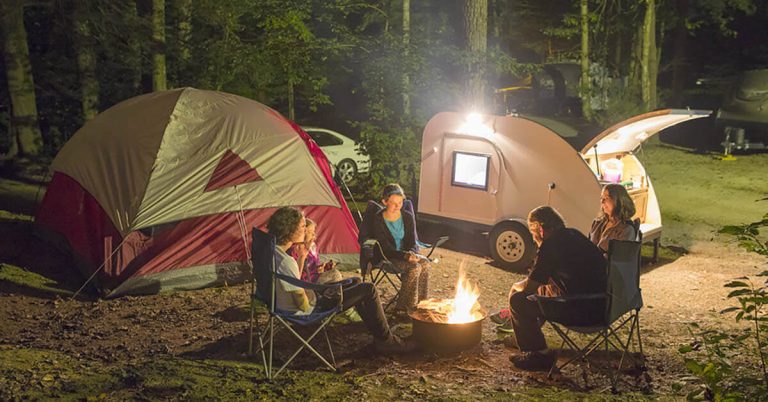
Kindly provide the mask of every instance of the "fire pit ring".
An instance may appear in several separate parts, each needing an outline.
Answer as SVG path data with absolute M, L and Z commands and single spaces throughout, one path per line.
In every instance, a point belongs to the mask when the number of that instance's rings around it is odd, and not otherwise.
M 455 353 L 472 348 L 480 343 L 482 335 L 482 323 L 488 313 L 483 310 L 481 318 L 467 323 L 450 323 L 436 322 L 424 319 L 424 317 L 416 311 L 409 314 L 413 321 L 412 329 L 413 331 L 413 338 L 422 351 L 430 353 L 443 353 L 448 354 Z

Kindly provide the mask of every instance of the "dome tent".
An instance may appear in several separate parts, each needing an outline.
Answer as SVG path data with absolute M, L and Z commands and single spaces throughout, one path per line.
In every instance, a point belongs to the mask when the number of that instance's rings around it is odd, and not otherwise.
M 184 88 L 147 94 L 126 100 L 103 112 L 87 123 L 65 144 L 50 166 L 54 175 L 36 216 L 36 224 L 46 236 L 71 251 L 86 277 L 95 274 L 96 285 L 105 296 L 154 293 L 168 289 L 192 289 L 245 280 L 249 275 L 247 261 L 251 227 L 264 227 L 272 212 L 283 206 L 296 206 L 318 223 L 318 246 L 320 254 L 347 264 L 355 264 L 359 250 L 356 225 L 338 188 L 332 180 L 327 161 L 321 150 L 298 126 L 271 109 L 255 101 L 227 93 Z

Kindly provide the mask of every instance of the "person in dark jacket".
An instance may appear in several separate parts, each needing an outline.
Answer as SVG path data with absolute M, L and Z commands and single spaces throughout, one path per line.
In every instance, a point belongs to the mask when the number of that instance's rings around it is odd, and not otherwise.
M 557 211 L 547 205 L 531 210 L 528 217 L 528 226 L 533 239 L 539 247 L 534 264 L 527 278 L 514 284 L 510 292 L 510 302 L 511 322 L 514 329 L 517 344 L 522 354 L 509 357 L 516 367 L 526 370 L 548 370 L 555 361 L 555 356 L 548 349 L 541 327 L 544 322 L 536 302 L 527 298 L 534 293 L 546 296 L 557 296 L 605 292 L 607 280 L 606 261 L 600 249 L 576 229 L 566 228 L 563 218 Z M 605 308 L 605 300 L 598 300 L 592 305 L 584 306 L 585 310 L 578 315 L 587 323 L 600 320 Z
M 402 273 L 402 288 L 396 304 L 396 310 L 406 311 L 415 307 L 420 301 L 428 297 L 429 264 L 427 260 L 418 256 L 419 249 L 416 241 L 414 216 L 409 212 L 401 209 L 405 198 L 404 191 L 400 185 L 393 183 L 385 186 L 382 191 L 382 203 L 384 208 L 377 213 L 373 220 L 371 231 L 372 238 L 376 239 L 381 247 L 374 249 L 377 258 L 385 258 L 394 264 Z

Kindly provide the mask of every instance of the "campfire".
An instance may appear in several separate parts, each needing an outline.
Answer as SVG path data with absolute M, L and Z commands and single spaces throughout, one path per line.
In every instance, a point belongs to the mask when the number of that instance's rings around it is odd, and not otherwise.
M 463 350 L 474 346 L 479 343 L 481 336 L 481 325 L 486 313 L 478 303 L 479 289 L 467 279 L 462 269 L 460 269 L 454 299 L 443 299 L 433 298 L 421 301 L 410 315 L 414 321 L 413 328 L 414 337 L 424 350 L 439 352 L 453 352 Z
M 441 323 L 459 324 L 473 322 L 485 317 L 478 302 L 479 295 L 479 291 L 476 285 L 472 285 L 461 270 L 459 276 L 456 287 L 455 295 L 453 299 L 442 299 L 432 298 L 421 301 L 417 306 L 415 313 L 424 320 Z

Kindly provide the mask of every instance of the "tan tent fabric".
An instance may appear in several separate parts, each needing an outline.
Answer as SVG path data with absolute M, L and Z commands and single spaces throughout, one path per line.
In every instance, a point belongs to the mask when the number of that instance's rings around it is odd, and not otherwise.
M 63 172 L 75 179 L 94 196 L 122 234 L 138 229 L 192 217 L 246 209 L 295 205 L 320 205 L 339 206 L 306 147 L 287 121 L 274 111 L 254 101 L 234 95 L 185 88 L 179 90 L 150 94 L 124 102 L 101 114 L 87 124 L 66 144 L 52 164 L 52 169 Z M 205 192 L 205 188 L 220 160 L 228 150 L 258 169 L 262 180 Z M 110 141 L 95 141 L 96 136 L 110 135 Z M 144 102 L 145 97 L 150 97 L 152 102 Z M 300 171 L 312 174 L 295 175 Z M 281 200 L 292 200 L 282 205 Z

